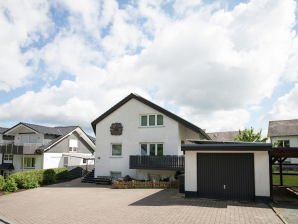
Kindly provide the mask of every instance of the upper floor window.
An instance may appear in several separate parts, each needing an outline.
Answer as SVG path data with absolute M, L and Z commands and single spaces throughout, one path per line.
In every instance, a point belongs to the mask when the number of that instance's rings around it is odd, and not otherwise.
M 163 154 L 163 144 L 161 143 L 142 143 L 140 144 L 141 148 L 141 155 L 160 156 L 164 155 Z
M 3 156 L 3 160 L 10 161 L 14 160 L 13 159 L 13 154 L 4 154 Z
M 78 143 L 77 139 L 69 139 L 69 151 L 72 152 L 76 152 L 78 147 Z
M 142 127 L 155 126 L 162 126 L 163 124 L 163 115 L 157 114 L 151 114 L 149 115 L 141 115 L 141 125 Z
M 112 144 L 112 156 L 122 156 L 122 145 L 120 144 Z
M 282 148 L 290 147 L 290 141 L 288 140 L 278 140 L 278 147 L 284 147 Z

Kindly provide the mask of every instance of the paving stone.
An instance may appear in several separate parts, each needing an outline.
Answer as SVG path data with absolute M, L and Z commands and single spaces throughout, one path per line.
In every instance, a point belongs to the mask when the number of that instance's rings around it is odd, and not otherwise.
M 183 224 L 190 223 L 255 223 L 268 223 L 272 224 L 283 223 L 266 204 L 246 203 L 205 199 L 186 199 L 175 190 L 145 189 L 111 189 L 110 187 L 91 184 L 81 183 L 78 179 L 70 182 L 53 185 L 11 194 L 0 197 L 0 216 L 17 224 L 27 224 L 38 223 L 49 224 L 56 223 L 60 224 L 77 223 L 141 223 L 145 224 L 160 223 L 179 223 Z

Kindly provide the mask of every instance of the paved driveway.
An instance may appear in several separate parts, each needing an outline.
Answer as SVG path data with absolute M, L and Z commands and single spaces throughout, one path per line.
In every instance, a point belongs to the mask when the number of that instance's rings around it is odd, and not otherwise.
M 113 189 L 91 184 L 81 184 L 78 179 L 73 181 L 21 192 L 0 197 L 0 217 L 13 223 L 77 223 L 175 223 L 272 223 L 281 223 L 280 220 L 270 208 L 263 204 L 252 204 L 201 199 L 185 199 L 174 190 L 142 189 Z

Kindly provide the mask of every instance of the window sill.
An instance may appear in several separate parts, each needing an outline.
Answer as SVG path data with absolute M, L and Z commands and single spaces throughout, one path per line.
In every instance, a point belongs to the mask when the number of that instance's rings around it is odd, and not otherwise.
M 24 169 L 35 169 L 35 167 L 24 167 Z
M 111 156 L 108 158 L 123 158 L 123 156 Z
M 165 127 L 165 125 L 160 125 L 156 126 L 139 126 L 139 128 L 158 128 Z

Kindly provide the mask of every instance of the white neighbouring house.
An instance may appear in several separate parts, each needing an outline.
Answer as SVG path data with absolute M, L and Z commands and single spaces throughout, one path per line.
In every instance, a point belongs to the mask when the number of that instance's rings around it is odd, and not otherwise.
M 2 129 L 0 149 L 0 174 L 6 176 L 12 173 L 29 170 L 55 168 L 72 166 L 94 165 L 94 156 L 95 144 L 94 139 L 86 134 L 79 126 L 51 127 L 25 123 L 22 122 L 8 129 Z
M 268 133 L 268 137 L 270 137 L 270 140 L 272 144 L 276 147 L 286 148 L 289 147 L 298 147 L 298 119 L 293 119 L 291 120 L 283 120 L 269 121 Z M 298 164 L 298 159 L 296 158 L 287 158 L 286 162 Z
M 143 180 L 154 179 L 163 179 L 167 178 L 172 179 L 178 170 L 184 170 L 184 158 L 181 149 L 181 144 L 187 143 L 187 139 L 210 139 L 208 135 L 200 128 L 136 94 L 130 94 L 91 123 L 96 136 L 95 167 L 95 177 L 102 176 L 110 176 L 114 179 L 128 175 L 134 178 Z

